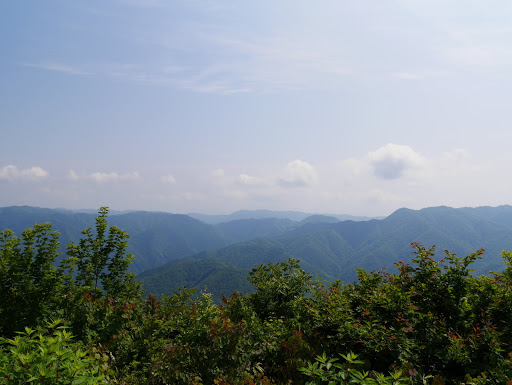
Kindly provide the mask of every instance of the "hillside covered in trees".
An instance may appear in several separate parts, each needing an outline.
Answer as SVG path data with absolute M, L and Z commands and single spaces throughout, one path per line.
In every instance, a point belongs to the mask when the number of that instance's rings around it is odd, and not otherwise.
M 393 272 L 357 270 L 357 280 L 352 283 L 337 281 L 327 284 L 318 281 L 294 258 L 252 266 L 246 276 L 253 289 L 250 294 L 226 293 L 219 304 L 207 292 L 194 297 L 193 290 L 182 288 L 159 300 L 152 295 L 144 296 L 140 285 L 129 271 L 132 256 L 127 253 L 128 232 L 107 224 L 108 209 L 102 208 L 92 227 L 86 227 L 79 238 L 65 247 L 65 255 L 59 256 L 59 235 L 49 223 L 33 225 L 17 236 L 10 230 L 0 232 L 0 383 L 81 384 L 338 384 L 509 384 L 512 380 L 512 252 L 501 252 L 504 269 L 486 276 L 471 275 L 472 267 L 483 258 L 483 250 L 475 250 L 463 257 L 447 252 L 435 256 L 435 249 L 412 243 L 412 259 L 407 262 L 397 261 Z M 210 259 L 212 266 L 221 262 Z
M 300 259 L 303 269 L 328 282 L 339 279 L 348 284 L 357 279 L 356 267 L 371 271 L 386 268 L 388 272 L 396 272 L 395 262 L 412 258 L 410 243 L 416 241 L 463 256 L 483 247 L 487 252 L 473 265 L 476 275 L 503 270 L 505 265 L 501 257 L 501 250 L 512 250 L 512 206 L 462 208 L 436 207 L 419 210 L 401 209 L 381 220 L 351 217 L 361 221 L 347 220 L 339 221 L 347 216 L 315 215 L 300 212 L 240 211 L 226 216 L 210 216 L 191 214 L 197 217 L 158 212 L 117 212 L 109 218 L 110 223 L 127 231 L 131 236 L 126 250 L 134 256 L 129 268 L 143 284 L 144 291 L 158 296 L 163 293 L 169 295 L 182 286 L 208 291 L 214 295 L 215 303 L 220 300 L 222 293 L 242 292 L 248 293 L 254 290 L 245 278 L 256 264 L 283 262 L 290 258 Z M 79 241 L 81 229 L 94 225 L 95 215 L 87 211 L 54 210 L 31 207 L 0 207 L 0 229 L 9 228 L 18 234 L 35 223 L 50 222 L 60 233 L 61 245 Z M 65 247 L 61 247 L 58 262 L 65 256 Z

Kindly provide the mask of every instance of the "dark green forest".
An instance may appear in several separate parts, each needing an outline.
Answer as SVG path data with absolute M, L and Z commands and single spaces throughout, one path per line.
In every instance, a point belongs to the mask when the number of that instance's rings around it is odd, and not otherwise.
M 449 250 L 461 257 L 484 247 L 486 254 L 472 265 L 476 275 L 503 270 L 505 266 L 500 250 L 512 250 L 512 206 L 468 208 L 432 207 L 420 210 L 400 209 L 383 219 L 359 221 L 347 220 L 334 222 L 341 217 L 314 215 L 299 212 L 243 211 L 224 216 L 207 216 L 138 211 L 126 212 L 109 212 L 109 223 L 128 232 L 131 236 L 126 251 L 134 257 L 128 268 L 142 284 L 145 292 L 159 296 L 163 293 L 169 296 L 183 286 L 212 292 L 214 303 L 220 301 L 222 294 L 236 292 L 249 293 L 254 289 L 246 279 L 254 265 L 283 262 L 290 258 L 299 259 L 303 269 L 329 282 L 339 279 L 347 283 L 357 280 L 357 267 L 371 271 L 386 268 L 388 272 L 396 272 L 395 262 L 412 257 L 410 245 L 411 241 L 420 241 L 426 245 L 436 245 L 438 250 Z M 95 226 L 95 214 L 87 210 L 76 211 L 19 206 L 0 208 L 0 230 L 8 228 L 19 234 L 36 223 L 50 222 L 53 229 L 59 232 L 60 248 L 57 263 L 66 257 L 66 244 L 80 241 L 81 229 Z M 191 215 L 201 218 L 206 222 L 195 219 Z M 444 254 L 440 252 L 437 256 L 440 260 Z
M 365 262 L 377 256 L 368 239 L 389 239 L 378 248 L 391 247 L 402 238 L 378 221 L 338 223 L 308 223 L 272 238 L 256 241 L 265 245 L 266 261 L 258 262 L 254 247 L 245 249 L 251 256 L 237 263 L 237 253 L 228 250 L 232 241 L 211 248 L 225 247 L 221 258 L 212 258 L 211 252 L 182 261 L 191 265 L 181 271 L 182 283 L 205 276 L 248 285 L 246 292 L 223 291 L 218 301 L 210 293 L 182 287 L 158 298 L 145 292 L 130 267 L 133 257 L 129 252 L 129 233 L 112 224 L 121 216 L 108 216 L 108 208 L 102 208 L 93 222 L 83 216 L 85 227 L 80 237 L 59 234 L 50 223 L 28 224 L 20 235 L 6 229 L 0 233 L 0 384 L 374 384 L 512 384 L 512 253 L 504 251 L 501 255 L 501 270 L 485 275 L 471 273 L 487 254 L 477 248 L 465 254 L 456 254 L 409 241 L 405 253 L 395 258 L 393 268 L 371 271 L 356 268 L 356 259 L 346 267 L 352 269 L 355 280 L 320 280 L 310 267 L 326 271 L 313 260 L 298 261 L 295 254 L 316 248 L 318 253 L 339 248 L 369 251 Z M 414 218 L 424 224 L 425 242 L 442 233 L 462 216 L 479 217 L 474 213 L 445 211 L 442 217 L 429 218 L 430 211 Z M 486 236 L 502 240 L 509 230 L 505 218 L 488 221 L 482 213 L 477 223 L 459 230 L 475 237 L 474 242 Z M 395 221 L 407 238 L 410 228 L 401 224 L 414 212 L 400 211 L 385 220 Z M 212 227 L 201 227 L 204 231 L 201 239 L 209 239 Z M 313 226 L 320 235 L 313 237 L 306 226 Z M 75 237 L 62 246 L 61 237 Z M 193 227 L 198 223 L 182 218 Z M 202 270 L 198 261 L 208 262 Z M 275 260 L 273 252 L 282 252 Z

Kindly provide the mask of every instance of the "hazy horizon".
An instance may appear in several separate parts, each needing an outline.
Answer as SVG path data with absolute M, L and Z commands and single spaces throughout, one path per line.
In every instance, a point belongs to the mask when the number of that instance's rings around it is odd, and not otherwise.
M 506 207 L 511 205 L 506 205 L 490 206 L 486 205 L 478 206 L 463 206 L 457 207 L 442 205 L 438 206 L 430 206 L 413 209 L 408 207 L 400 207 L 386 215 L 358 215 L 336 212 L 312 212 L 297 210 L 272 210 L 261 208 L 263 209 L 240 209 L 235 211 L 217 212 L 175 212 L 163 210 L 148 210 L 126 209 L 118 209 L 114 207 L 108 207 L 110 213 L 148 212 L 159 213 L 178 214 L 187 215 L 210 216 L 214 217 L 219 216 L 228 216 L 239 213 L 248 212 L 262 212 L 285 213 L 295 213 L 297 214 L 335 216 L 343 217 L 345 216 L 357 218 L 358 217 L 372 219 L 383 219 L 400 210 L 409 210 L 418 211 L 445 207 L 449 209 L 470 209 L 487 207 L 491 208 Z M 14 205 L 10 206 L 0 206 L 0 208 L 19 207 L 32 207 L 41 209 L 60 210 L 64 210 L 74 212 L 84 212 L 97 213 L 100 207 L 96 208 L 88 208 L 84 207 L 76 208 L 36 206 L 30 205 Z
M 498 206 L 511 203 L 512 181 L 506 173 L 506 165 L 512 163 L 509 96 L 512 77 L 512 2 L 444 1 L 416 2 L 408 0 L 353 2 L 262 1 L 238 3 L 223 1 L 95 0 L 82 3 L 52 0 L 1 3 L 0 113 L 0 206 L 24 205 L 74 209 L 108 206 L 115 210 L 137 210 L 215 214 L 258 209 L 372 216 L 387 216 L 399 208 Z

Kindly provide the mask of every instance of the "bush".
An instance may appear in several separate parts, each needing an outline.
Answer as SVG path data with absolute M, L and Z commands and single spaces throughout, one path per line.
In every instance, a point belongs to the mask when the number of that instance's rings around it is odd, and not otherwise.
M 373 385 L 392 385 L 411 384 L 413 380 L 404 376 L 401 371 L 396 371 L 387 376 L 377 372 L 371 371 L 365 371 L 361 369 L 365 361 L 358 360 L 358 356 L 352 353 L 345 355 L 341 355 L 347 363 L 344 364 L 338 363 L 336 358 L 329 359 L 325 354 L 316 358 L 316 362 L 310 363 L 307 367 L 299 369 L 306 375 L 314 378 L 314 381 L 306 384 L 311 385 L 324 383 L 333 384 L 350 384 Z
M 28 383 L 57 385 L 61 384 L 72 385 L 76 384 L 93 385 L 107 383 L 108 360 L 107 356 L 98 354 L 94 356 L 81 348 L 81 344 L 74 342 L 71 334 L 66 331 L 66 327 L 60 326 L 61 320 L 49 322 L 46 329 L 40 328 L 34 330 L 27 327 L 24 332 L 18 332 L 18 336 L 11 339 L 0 338 L 2 346 L 0 352 L 0 384 L 17 384 Z

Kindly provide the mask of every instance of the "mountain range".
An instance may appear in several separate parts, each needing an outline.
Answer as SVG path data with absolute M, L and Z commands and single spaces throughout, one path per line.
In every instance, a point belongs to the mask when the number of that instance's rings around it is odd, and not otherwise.
M 157 212 L 117 212 L 109 217 L 109 223 L 125 230 L 131 235 L 128 250 L 135 257 L 131 269 L 143 283 L 146 292 L 156 294 L 169 294 L 181 286 L 205 288 L 217 298 L 223 293 L 228 294 L 237 290 L 245 292 L 252 290 L 246 278 L 249 271 L 257 264 L 282 261 L 291 257 L 300 259 L 303 268 L 328 281 L 339 279 L 347 283 L 356 279 L 356 267 L 371 270 L 387 269 L 391 271 L 399 260 L 407 261 L 412 257 L 410 243 L 418 241 L 429 247 L 435 245 L 440 259 L 445 249 L 462 256 L 482 248 L 486 250 L 483 258 L 474 264 L 475 274 L 503 270 L 504 264 L 500 255 L 501 250 L 512 250 L 512 206 L 467 208 L 433 207 L 420 210 L 400 209 L 383 219 L 351 217 L 364 220 L 338 220 L 344 216 L 306 214 L 298 212 L 240 211 L 229 216 L 202 216 L 195 216 Z M 18 234 L 35 223 L 50 222 L 61 234 L 62 245 L 79 240 L 81 229 L 94 226 L 95 213 L 20 206 L 0 208 L 0 229 L 9 228 Z

